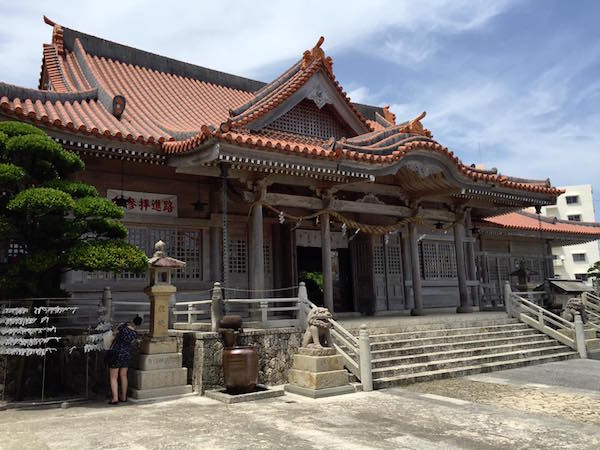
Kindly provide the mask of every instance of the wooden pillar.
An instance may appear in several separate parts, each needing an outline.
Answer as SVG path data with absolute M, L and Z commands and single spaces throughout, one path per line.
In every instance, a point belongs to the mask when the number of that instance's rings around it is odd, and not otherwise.
M 468 279 L 471 281 L 477 281 L 477 274 L 475 254 L 475 248 L 473 240 L 471 212 L 470 209 L 466 211 L 465 221 L 466 225 L 466 235 L 469 239 L 466 246 L 467 253 Z M 478 286 L 473 286 L 470 288 L 471 300 L 471 304 L 474 306 L 479 304 L 479 291 Z
M 456 214 L 456 220 L 454 224 L 454 239 L 458 280 L 459 296 L 460 302 L 456 312 L 461 313 L 468 313 L 473 311 L 469 302 L 466 279 L 466 268 L 464 252 L 464 238 L 465 234 L 464 219 L 464 212 L 460 212 Z
M 407 234 L 409 234 L 404 231 L 401 240 L 402 248 L 401 246 L 402 258 L 402 269 L 404 281 L 404 310 L 408 309 L 414 306 L 411 289 L 407 282 L 408 280 L 412 280 L 411 272 L 410 251 L 410 247 Z
M 264 290 L 264 270 L 263 231 L 263 216 L 261 204 L 254 204 L 251 214 L 249 226 L 249 281 L 250 297 L 255 298 L 259 298 L 264 296 L 264 292 L 257 292 Z
M 320 216 L 321 224 L 321 237 L 322 259 L 323 281 L 324 306 L 334 313 L 333 296 L 332 264 L 331 261 L 331 239 L 330 230 L 329 213 L 324 213 Z
M 411 315 L 423 315 L 423 310 L 422 289 L 421 282 L 420 267 L 416 225 L 415 223 L 411 222 L 408 224 L 409 236 L 409 242 L 411 261 L 411 267 L 412 281 L 414 305 L 413 309 L 411 311 Z
M 213 282 L 219 281 L 223 281 L 222 276 L 222 261 L 221 256 L 222 244 L 222 240 L 221 229 L 217 227 L 210 227 L 209 231 L 210 251 L 210 277 Z

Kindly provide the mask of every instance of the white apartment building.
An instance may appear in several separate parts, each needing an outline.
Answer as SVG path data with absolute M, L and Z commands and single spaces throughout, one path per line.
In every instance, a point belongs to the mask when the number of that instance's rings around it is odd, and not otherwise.
M 577 222 L 596 222 L 593 198 L 592 185 L 582 185 L 561 187 L 567 191 L 557 198 L 556 205 L 542 207 L 542 214 L 559 219 Z M 600 259 L 598 240 L 587 243 L 553 248 L 554 266 L 555 276 L 562 278 L 587 280 L 587 269 Z

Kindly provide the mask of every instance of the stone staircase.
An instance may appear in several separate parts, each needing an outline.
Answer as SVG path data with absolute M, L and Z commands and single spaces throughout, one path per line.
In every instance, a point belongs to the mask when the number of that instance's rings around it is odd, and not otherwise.
M 517 320 L 509 318 L 501 318 L 492 320 L 464 320 L 459 323 L 430 323 L 407 327 L 371 328 L 371 346 L 374 388 L 376 389 L 413 383 L 494 371 L 573 358 L 579 356 L 572 349 Z

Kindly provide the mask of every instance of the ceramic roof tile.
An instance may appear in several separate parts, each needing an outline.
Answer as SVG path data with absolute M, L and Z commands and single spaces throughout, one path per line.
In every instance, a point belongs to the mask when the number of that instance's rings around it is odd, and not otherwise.
M 539 218 L 534 214 L 521 211 L 487 218 L 482 222 L 505 228 L 532 231 L 540 231 L 540 227 L 543 232 L 548 232 L 595 236 L 600 239 L 600 224 L 594 223 L 579 223 L 557 220 L 553 220 L 543 216 Z
M 331 69 L 332 62 L 319 47 L 323 39 L 299 61 L 270 84 L 266 84 L 188 64 L 102 40 L 58 25 L 45 19 L 53 27 L 52 44 L 44 46 L 44 65 L 52 91 L 26 89 L 0 83 L 0 108 L 4 114 L 74 132 L 159 146 L 169 155 L 193 151 L 208 139 L 223 140 L 251 147 L 335 160 L 348 159 L 373 164 L 392 164 L 412 151 L 425 150 L 440 153 L 451 159 L 461 172 L 472 179 L 493 182 L 506 187 L 550 194 L 561 193 L 547 182 L 515 179 L 489 171 L 480 171 L 464 164 L 450 151 L 435 141 L 421 123 L 424 113 L 413 120 L 396 125 L 396 118 L 388 109 L 350 103 L 349 99 L 335 78 Z M 344 100 L 368 132 L 346 139 L 324 141 L 291 133 L 262 130 L 250 132 L 246 127 L 248 123 L 276 108 L 317 72 L 321 71 L 329 78 Z M 112 113 L 112 103 L 114 95 L 123 95 L 126 100 L 125 110 L 119 120 Z M 231 127 L 220 127 L 227 122 Z

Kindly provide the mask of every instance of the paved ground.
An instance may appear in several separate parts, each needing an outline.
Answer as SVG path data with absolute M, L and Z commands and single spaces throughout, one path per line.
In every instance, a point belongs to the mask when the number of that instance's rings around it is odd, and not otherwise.
M 330 399 L 312 400 L 290 395 L 271 400 L 228 406 L 202 397 L 190 397 L 165 403 L 114 407 L 91 405 L 63 409 L 0 412 L 0 449 L 42 448 L 83 449 L 124 448 L 128 449 L 243 448 L 297 448 L 360 449 L 407 448 L 411 449 L 486 448 L 527 448 L 600 449 L 599 393 L 594 386 L 600 376 L 600 361 L 572 361 L 496 373 L 490 375 L 414 385 L 408 389 L 397 388 L 369 393 L 359 393 Z M 540 396 L 536 402 L 517 402 L 533 394 Z M 552 405 L 548 408 L 532 406 L 537 404 Z

